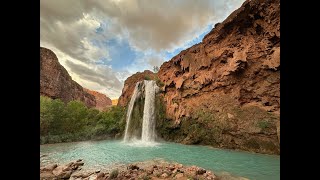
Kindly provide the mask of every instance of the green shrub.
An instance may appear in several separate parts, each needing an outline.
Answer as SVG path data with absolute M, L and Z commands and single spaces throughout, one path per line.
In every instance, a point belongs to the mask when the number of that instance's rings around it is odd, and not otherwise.
M 151 80 L 152 79 L 149 75 L 145 75 L 144 80 Z
M 157 75 L 155 78 L 155 79 L 157 86 L 162 87 L 165 85 L 160 79 Z
M 105 111 L 99 111 L 93 108 L 87 108 L 82 102 L 78 101 L 71 101 L 66 104 L 58 99 L 53 100 L 47 97 L 40 96 L 40 143 L 42 144 L 49 143 L 66 142 L 84 140 L 94 138 L 98 136 L 102 136 L 109 135 L 113 136 L 118 133 L 122 133 L 125 128 L 125 113 L 126 109 L 121 107 L 115 106 L 109 108 Z
M 114 169 L 116 170 L 112 170 L 112 172 L 110 174 L 109 178 L 111 179 L 115 179 L 118 175 L 119 172 L 118 169 Z
M 271 123 L 265 120 L 261 121 L 258 122 L 258 127 L 262 129 L 263 130 L 270 127 L 271 124 L 269 124 Z

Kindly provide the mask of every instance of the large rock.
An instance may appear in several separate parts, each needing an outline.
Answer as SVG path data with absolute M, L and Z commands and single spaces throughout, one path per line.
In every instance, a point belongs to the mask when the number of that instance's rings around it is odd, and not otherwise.
M 54 99 L 58 98 L 65 102 L 68 102 L 74 100 L 78 100 L 84 102 L 85 105 L 89 107 L 95 107 L 96 103 L 95 96 L 92 95 L 84 91 L 83 87 L 78 84 L 77 82 L 73 81 L 71 77 L 68 73 L 66 69 L 60 64 L 56 55 L 51 50 L 46 48 L 40 47 L 40 95 L 46 96 Z
M 280 0 L 260 1 L 251 1 L 247 0 L 223 22 L 218 24 L 203 38 L 202 42 L 182 51 L 169 61 L 164 63 L 160 68 L 158 76 L 164 84 L 163 90 L 168 121 L 159 128 L 167 129 L 163 131 L 158 131 L 164 139 L 189 144 L 207 144 L 212 146 L 246 150 L 263 153 L 280 154 L 279 136 L 280 128 L 279 119 L 280 103 Z
M 85 91 L 90 94 L 94 96 L 96 101 L 95 109 L 96 107 L 99 110 L 103 110 L 107 107 L 113 106 L 112 105 L 112 100 L 104 94 L 100 93 L 96 91 L 91 90 L 84 88 Z
M 118 106 L 123 106 L 121 107 L 127 106 L 133 93 L 135 86 L 136 83 L 143 80 L 155 80 L 157 76 L 156 74 L 148 70 L 143 71 L 145 72 L 138 72 L 127 78 L 125 82 L 124 81 L 124 86 L 122 92 L 122 93 L 118 100 Z
M 80 161 L 74 161 L 76 162 L 71 162 L 67 164 L 63 165 L 57 166 L 57 164 L 48 165 L 42 168 L 40 168 L 40 179 L 44 180 L 47 179 L 68 179 L 71 177 L 72 173 L 77 172 L 79 171 L 79 167 L 84 165 L 84 163 Z

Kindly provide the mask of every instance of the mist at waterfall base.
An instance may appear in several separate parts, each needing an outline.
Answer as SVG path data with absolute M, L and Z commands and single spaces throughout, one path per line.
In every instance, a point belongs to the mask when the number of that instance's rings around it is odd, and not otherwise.
M 126 126 L 125 130 L 124 141 L 130 145 L 139 146 L 153 146 L 157 144 L 155 141 L 156 137 L 155 126 L 155 98 L 156 94 L 159 90 L 159 87 L 157 86 L 155 81 L 151 80 L 145 80 L 136 83 L 133 93 L 129 103 L 128 108 L 126 119 Z M 141 137 L 137 137 L 133 131 L 137 131 L 138 130 L 129 127 L 136 125 L 131 121 L 132 117 L 133 109 L 138 98 L 143 98 L 144 100 L 143 116 L 142 119 Z M 133 129 L 131 131 L 128 129 Z
M 161 142 L 156 142 L 155 121 L 155 96 L 158 91 L 155 81 L 145 81 L 137 82 L 133 94 L 128 106 L 126 125 L 124 139 L 121 141 L 109 141 L 111 140 L 77 142 L 41 145 L 40 150 L 41 154 L 46 154 L 40 160 L 40 164 L 43 165 L 54 163 L 62 164 L 79 159 L 83 159 L 85 164 L 83 169 L 91 169 L 116 168 L 118 165 L 151 160 L 160 159 L 171 162 L 181 163 L 185 165 L 194 165 L 211 170 L 218 175 L 229 173 L 235 176 L 239 176 L 251 179 L 268 180 L 275 180 L 280 179 L 280 157 L 276 156 L 226 150 L 202 146 L 184 145 L 175 143 Z M 133 121 L 132 115 L 135 107 L 139 107 L 143 108 L 143 114 L 139 113 L 142 117 L 137 118 Z

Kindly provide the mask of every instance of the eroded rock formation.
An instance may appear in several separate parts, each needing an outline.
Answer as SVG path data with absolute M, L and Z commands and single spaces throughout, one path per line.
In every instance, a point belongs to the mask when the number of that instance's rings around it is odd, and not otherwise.
M 86 106 L 91 107 L 95 107 L 96 101 L 94 96 L 84 91 L 83 87 L 78 84 L 77 82 L 73 81 L 71 77 L 68 73 L 66 69 L 60 64 L 56 55 L 51 50 L 46 48 L 40 47 L 40 94 L 54 99 L 58 98 L 65 102 L 68 102 L 74 100 L 78 100 L 84 102 Z
M 143 80 L 155 80 L 157 76 L 156 74 L 151 71 L 147 70 L 143 71 L 145 72 L 138 72 L 127 78 L 125 82 L 124 81 L 124 86 L 122 90 L 122 93 L 118 100 L 118 106 L 123 106 L 121 107 L 127 106 L 133 93 L 134 88 L 136 83 Z
M 251 151 L 276 154 L 280 152 L 279 144 L 280 138 L 280 120 L 279 116 L 280 108 L 280 0 L 262 1 L 251 1 L 247 0 L 240 8 L 235 11 L 224 21 L 218 24 L 203 38 L 202 42 L 184 50 L 170 60 L 162 65 L 158 74 L 159 78 L 165 84 L 163 88 L 166 108 L 166 113 L 170 123 L 163 124 L 160 126 L 168 131 L 162 135 L 165 139 L 188 144 L 208 144 L 213 146 L 247 150 Z
M 166 118 L 157 119 L 157 129 L 159 136 L 166 140 L 189 144 L 201 144 L 210 145 L 215 147 L 237 149 L 272 154 L 280 154 L 280 0 L 260 1 L 251 1 L 247 0 L 222 23 L 217 23 L 213 29 L 203 38 L 202 42 L 182 51 L 169 61 L 164 63 L 160 68 L 158 75 L 162 89 L 162 95 L 164 102 Z M 135 83 L 143 79 L 144 75 L 138 73 L 127 79 L 118 105 L 126 105 L 132 94 Z
M 84 88 L 85 91 L 90 94 L 94 96 L 96 101 L 96 103 L 95 107 L 99 110 L 103 110 L 107 107 L 112 106 L 112 100 L 109 98 L 104 94 L 100 93 L 96 91 L 91 90 Z

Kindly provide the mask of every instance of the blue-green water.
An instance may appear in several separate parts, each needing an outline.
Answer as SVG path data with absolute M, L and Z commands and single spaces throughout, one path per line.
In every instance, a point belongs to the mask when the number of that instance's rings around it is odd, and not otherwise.
M 167 161 L 174 161 L 186 165 L 196 165 L 211 170 L 219 175 L 219 172 L 230 172 L 232 175 L 245 177 L 250 179 L 263 180 L 275 180 L 280 179 L 280 157 L 278 156 L 257 154 L 212 148 L 201 146 L 195 146 L 172 143 L 160 143 L 153 145 L 128 144 L 118 141 L 84 141 L 86 142 L 66 143 L 43 145 L 40 146 L 40 152 L 49 156 L 41 158 L 40 163 L 45 164 L 55 162 L 60 164 L 83 158 L 86 167 L 96 167 L 122 163 L 129 163 L 148 160 L 159 159 L 163 159 Z

